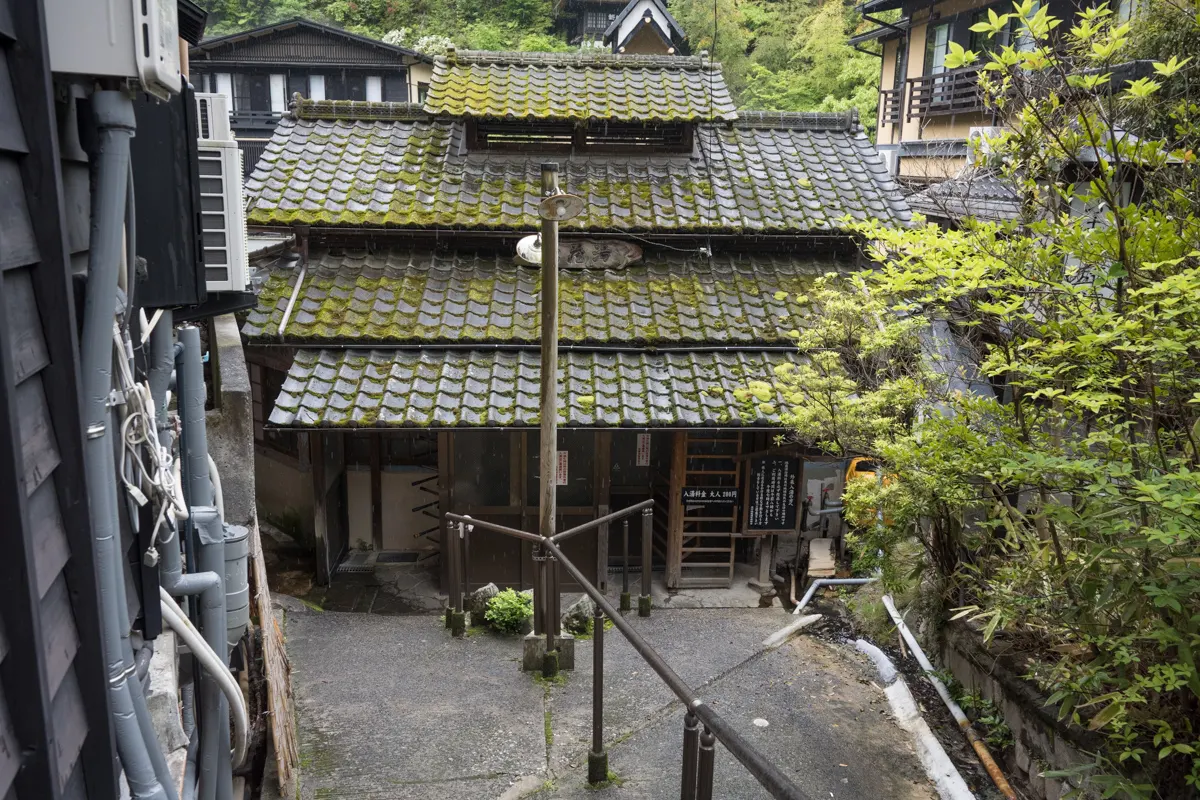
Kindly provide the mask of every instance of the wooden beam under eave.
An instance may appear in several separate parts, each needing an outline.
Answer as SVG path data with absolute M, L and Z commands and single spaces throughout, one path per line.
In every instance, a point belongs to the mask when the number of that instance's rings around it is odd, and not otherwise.
M 687 443 L 687 434 L 683 431 L 677 431 L 673 433 L 671 462 L 669 479 L 667 544 L 665 580 L 668 589 L 678 589 L 681 574 L 683 527 L 683 518 L 682 491 L 686 467 Z

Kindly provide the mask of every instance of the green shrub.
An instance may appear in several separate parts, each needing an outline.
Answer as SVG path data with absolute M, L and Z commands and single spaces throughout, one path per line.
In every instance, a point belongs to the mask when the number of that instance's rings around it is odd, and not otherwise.
M 532 598 L 513 589 L 508 587 L 489 600 L 485 618 L 490 625 L 498 631 L 506 633 L 521 633 L 526 621 L 533 615 Z

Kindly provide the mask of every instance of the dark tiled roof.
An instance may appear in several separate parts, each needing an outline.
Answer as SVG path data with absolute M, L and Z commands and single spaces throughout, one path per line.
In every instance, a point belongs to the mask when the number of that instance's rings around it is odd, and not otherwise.
M 907 205 L 870 142 L 845 115 L 761 114 L 731 125 L 700 125 L 694 153 L 657 153 L 644 155 L 586 154 L 560 158 L 560 181 L 565 189 L 588 200 L 583 215 L 563 225 L 564 229 L 804 234 L 838 230 L 843 216 L 901 222 L 910 218 Z M 539 224 L 540 157 L 498 152 L 465 152 L 462 121 L 411 119 L 411 109 L 399 109 L 398 118 L 374 121 L 285 119 L 277 126 L 247 185 L 249 222 L 262 225 L 390 226 L 407 228 L 530 229 Z
M 956 222 L 969 217 L 988 222 L 1011 222 L 1020 219 L 1022 208 L 1021 202 L 1011 183 L 987 170 L 967 170 L 960 174 L 912 195 L 908 199 L 911 208 L 929 217 L 948 220 Z
M 692 57 L 628 56 L 580 51 L 573 53 L 462 52 L 437 58 L 425 106 L 430 113 L 457 117 L 580 120 L 603 119 L 625 121 L 658 122 L 737 118 L 736 109 L 718 64 Z
M 514 266 L 510 258 L 465 253 L 442 255 L 423 252 L 391 252 L 337 256 L 314 254 L 303 288 L 288 323 L 285 340 L 300 343 L 473 343 L 490 342 L 533 343 L 539 341 L 540 270 Z M 562 342 L 639 344 L 701 342 L 740 344 L 789 341 L 787 333 L 802 312 L 795 299 L 818 273 L 839 267 L 836 261 L 764 256 L 717 256 L 711 259 L 654 255 L 647 261 L 615 271 L 560 269 L 560 321 Z M 271 272 L 242 331 L 250 338 L 262 341 L 279 340 L 278 331 L 299 270 L 283 269 Z M 776 299 L 776 292 L 789 293 L 785 299 Z
M 299 350 L 268 422 L 278 427 L 527 427 L 539 424 L 540 353 L 533 351 L 335 350 Z M 739 401 L 733 393 L 754 381 L 774 382 L 774 367 L 795 358 L 788 353 L 689 353 L 639 354 L 565 351 L 560 356 L 560 424 L 573 427 L 779 426 L 777 406 Z

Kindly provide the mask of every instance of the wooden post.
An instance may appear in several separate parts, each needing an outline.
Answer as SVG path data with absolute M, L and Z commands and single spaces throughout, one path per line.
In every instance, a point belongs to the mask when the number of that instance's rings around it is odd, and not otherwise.
M 450 527 L 444 516 L 448 512 L 452 511 L 452 498 L 451 494 L 452 478 L 452 453 L 451 434 L 447 432 L 439 432 L 437 436 L 438 470 L 438 493 L 440 568 L 440 578 L 442 587 L 449 587 L 449 566 L 451 550 L 449 548 L 449 535 Z
M 611 443 L 612 433 L 608 431 L 598 431 L 595 435 L 595 443 L 596 451 L 594 461 L 595 513 L 598 518 L 609 513 L 611 509 L 610 491 L 611 487 Z M 595 578 L 595 585 L 602 592 L 607 592 L 608 561 L 610 545 L 610 526 L 606 523 L 598 530 L 597 549 L 597 570 Z
M 383 550 L 382 510 L 381 445 L 381 434 L 375 433 L 369 435 L 370 483 L 370 491 L 373 549 L 378 552 Z
M 672 454 L 669 479 L 667 545 L 665 582 L 668 589 L 677 589 L 680 581 L 683 540 L 683 517 L 682 492 L 686 467 L 686 431 L 676 431 L 673 435 Z
M 556 508 L 557 418 L 558 318 L 558 221 L 543 218 L 541 233 L 541 306 L 540 459 L 539 532 L 544 539 L 554 535 Z M 536 584 L 535 594 L 542 593 L 542 598 L 535 597 L 535 605 L 540 607 L 547 637 L 546 652 L 553 650 L 553 638 L 557 631 L 557 620 L 550 618 L 553 606 L 546 594 L 554 584 L 553 575 L 543 574 Z M 558 165 L 552 161 L 542 164 L 541 173 L 543 196 L 550 196 L 558 191 Z M 550 562 L 537 561 L 534 568 L 545 573 Z
M 316 570 L 316 580 L 319 585 L 329 585 L 332 566 L 329 562 L 329 536 L 327 515 L 326 468 L 323 450 L 324 442 L 324 435 L 313 431 L 309 436 L 312 481 L 313 489 L 314 539 Z

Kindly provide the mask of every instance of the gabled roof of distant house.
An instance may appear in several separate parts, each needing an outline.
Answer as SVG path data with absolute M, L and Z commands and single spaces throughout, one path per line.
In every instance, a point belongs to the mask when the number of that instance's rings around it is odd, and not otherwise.
M 911 208 L 928 217 L 957 223 L 969 217 L 988 222 L 1012 222 L 1021 218 L 1022 203 L 1011 182 L 986 169 L 968 168 L 959 174 L 909 196 L 908 201 Z
M 738 114 L 718 63 L 696 57 L 660 56 L 622 56 L 580 50 L 574 53 L 452 52 L 437 58 L 425 106 L 430 113 L 456 117 L 634 121 L 651 123 L 680 121 L 733 120 Z
M 303 35 L 342 42 L 360 50 L 372 52 L 377 59 L 398 61 L 402 57 L 414 57 L 423 61 L 431 61 L 430 57 L 412 50 L 302 18 L 296 18 L 241 32 L 205 40 L 190 48 L 190 58 L 211 61 L 295 61 L 301 63 L 314 63 L 327 61 L 330 57 L 311 53 L 299 48 L 274 48 L 266 52 L 255 53 L 250 45 Z M 275 52 L 276 49 L 293 52 Z
M 675 48 L 678 54 L 686 54 L 686 33 L 671 14 L 663 0 L 630 0 L 629 2 L 607 28 L 603 35 L 603 44 L 611 44 L 618 50 L 626 46 L 639 30 L 639 25 L 629 29 L 623 38 L 616 38 L 627 19 L 638 9 L 642 12 L 640 17 L 643 21 L 649 18 L 647 25 L 658 35 L 667 46 Z
M 583 215 L 563 224 L 564 230 L 811 234 L 842 230 L 842 217 L 903 222 L 910 218 L 906 202 L 852 113 L 746 113 L 733 123 L 698 124 L 691 152 L 559 153 L 562 188 L 587 200 Z M 408 104 L 354 103 L 303 103 L 279 124 L 248 182 L 248 222 L 259 225 L 312 224 L 326 226 L 522 230 L 537 227 L 541 156 L 509 151 L 465 150 L 465 121 L 426 115 Z

